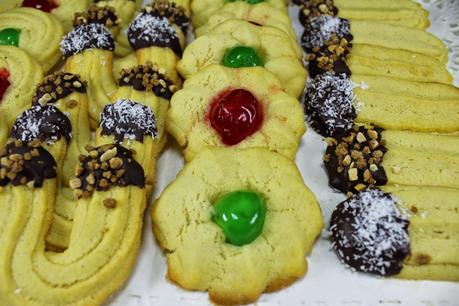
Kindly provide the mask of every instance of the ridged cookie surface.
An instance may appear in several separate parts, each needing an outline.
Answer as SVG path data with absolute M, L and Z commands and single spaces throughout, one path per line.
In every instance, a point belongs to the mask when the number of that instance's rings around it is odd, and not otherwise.
M 154 206 L 152 213 L 154 232 L 162 248 L 166 250 L 168 261 L 168 278 L 187 289 L 209 291 L 210 298 L 215 302 L 221 304 L 236 304 L 253 302 L 264 292 L 274 291 L 288 285 L 303 275 L 307 269 L 305 254 L 310 252 L 313 244 L 322 227 L 322 219 L 320 209 L 313 195 L 304 184 L 294 163 L 281 155 L 257 148 L 239 150 L 216 148 L 201 153 L 179 173 L 176 180 L 168 186 Z M 267 209 L 265 222 L 261 235 L 254 241 L 241 247 L 225 243 L 225 237 L 219 227 L 211 221 L 212 203 L 222 194 L 241 189 L 248 189 L 258 193 L 265 199 Z

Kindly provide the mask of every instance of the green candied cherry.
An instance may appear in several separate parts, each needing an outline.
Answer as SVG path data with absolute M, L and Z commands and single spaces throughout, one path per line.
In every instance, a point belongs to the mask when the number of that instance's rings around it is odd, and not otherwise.
M 265 201 L 260 195 L 251 191 L 241 190 L 225 194 L 214 203 L 213 208 L 212 219 L 222 229 L 228 243 L 238 246 L 242 246 L 250 243 L 258 237 L 262 231 L 266 214 L 266 206 Z
M 227 67 L 234 68 L 249 67 L 262 66 L 264 65 L 263 61 L 261 57 L 254 48 L 243 46 L 238 46 L 228 50 L 225 55 L 223 59 L 223 65 Z
M 257 4 L 265 1 L 266 0 L 241 0 L 243 1 L 247 2 L 249 4 Z M 227 2 L 231 2 L 242 1 L 240 0 L 227 0 Z
M 15 29 L 11 28 L 7 28 L 1 31 L 0 32 L 0 45 L 10 45 L 18 47 L 19 44 L 20 30 Z

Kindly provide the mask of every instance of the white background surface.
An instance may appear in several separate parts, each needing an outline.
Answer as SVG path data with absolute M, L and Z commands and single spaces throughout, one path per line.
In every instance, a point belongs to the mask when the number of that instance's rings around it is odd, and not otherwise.
M 444 282 L 420 281 L 411 281 L 382 278 L 352 272 L 344 267 L 331 250 L 325 229 L 309 258 L 309 270 L 306 276 L 292 286 L 276 293 L 262 295 L 256 305 L 364 306 L 383 305 L 459 306 L 459 284 Z M 116 296 L 107 304 L 121 306 L 168 305 L 211 305 L 207 297 L 207 293 L 189 292 L 183 290 L 166 280 L 166 260 L 153 238 L 148 210 L 145 219 L 145 228 L 142 247 L 137 265 L 125 289 Z M 322 208 L 326 226 L 327 225 L 333 208 L 344 199 L 343 195 L 332 192 L 328 185 L 325 171 L 322 167 L 322 156 L 326 146 L 321 137 L 309 129 L 302 140 L 296 161 L 307 186 L 314 192 Z M 459 0 L 434 1 L 425 0 L 421 3 L 431 10 L 432 27 L 429 29 L 447 42 L 450 49 L 450 71 L 456 76 L 456 86 L 459 82 Z M 154 196 L 158 197 L 167 184 L 173 180 L 183 164 L 179 148 L 175 147 L 175 143 L 171 140 L 158 162 L 158 183 Z M 297 10 L 291 7 L 290 12 L 299 36 L 302 32 L 297 19 Z

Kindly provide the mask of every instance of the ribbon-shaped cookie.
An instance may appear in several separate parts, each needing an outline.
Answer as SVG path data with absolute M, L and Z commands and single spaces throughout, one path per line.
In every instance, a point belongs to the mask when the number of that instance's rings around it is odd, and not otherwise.
M 149 196 L 155 181 L 156 159 L 166 142 L 165 123 L 166 113 L 169 107 L 169 100 L 177 88 L 173 81 L 166 76 L 166 74 L 178 76 L 174 65 L 177 61 L 175 53 L 167 47 L 160 47 L 153 41 L 148 42 L 140 47 L 138 52 L 143 52 L 142 59 L 145 65 L 138 65 L 121 71 L 118 83 L 112 72 L 113 48 L 114 44 L 110 33 L 106 27 L 99 23 L 88 22 L 78 26 L 65 37 L 61 45 L 68 57 L 64 66 L 65 71 L 78 74 L 88 84 L 87 93 L 90 106 L 89 112 L 92 127 L 100 127 L 96 133 L 96 140 L 102 143 L 112 143 L 111 138 L 107 142 L 107 135 L 123 130 L 131 138 L 125 139 L 117 134 L 116 142 L 139 153 L 133 157 L 141 164 L 145 172 L 147 193 Z M 54 219 L 60 221 L 52 224 L 48 242 L 56 247 L 63 248 L 67 245 L 69 233 L 72 225 L 72 205 L 63 205 L 57 201 L 56 212 L 62 212 Z M 153 21 L 157 18 L 164 22 L 177 19 L 182 27 L 186 27 L 187 18 L 182 9 L 171 3 L 160 1 L 151 7 L 144 10 L 138 17 L 148 15 L 148 19 Z M 141 126 L 145 118 L 150 118 L 151 123 L 148 129 L 143 131 L 151 137 L 141 137 L 137 134 L 144 129 Z M 157 30 L 154 23 L 149 29 L 143 33 L 142 40 L 147 35 L 154 36 Z M 84 33 L 83 45 L 78 43 L 79 33 Z M 136 41 L 136 33 L 131 33 L 131 38 Z M 145 117 L 145 112 L 153 115 Z M 134 129 L 135 124 L 139 125 L 138 129 Z M 169 57 L 160 57 L 164 53 Z M 109 120 L 113 115 L 116 119 Z

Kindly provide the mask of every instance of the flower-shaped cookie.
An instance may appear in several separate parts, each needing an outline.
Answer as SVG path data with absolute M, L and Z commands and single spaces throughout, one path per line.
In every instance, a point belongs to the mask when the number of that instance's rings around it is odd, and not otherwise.
M 210 64 L 223 64 L 224 66 L 236 68 L 251 66 L 262 66 L 277 76 L 287 93 L 297 97 L 303 93 L 306 77 L 306 71 L 297 52 L 296 44 L 282 31 L 276 28 L 267 26 L 257 26 L 243 20 L 231 19 L 213 29 L 212 33 L 201 36 L 188 46 L 183 55 L 182 59 L 177 66 L 179 71 L 185 79 Z
M 275 291 L 292 283 L 307 272 L 307 262 L 304 255 L 310 252 L 314 242 L 323 227 L 321 212 L 315 197 L 305 185 L 294 163 L 285 157 L 262 148 L 238 149 L 213 148 L 202 152 L 180 172 L 176 179 L 163 193 L 153 208 L 152 215 L 154 232 L 162 248 L 166 250 L 168 262 L 168 277 L 182 287 L 187 289 L 209 291 L 210 298 L 217 304 L 237 304 L 254 302 L 262 292 Z M 231 219 L 226 225 L 221 215 L 241 217 L 240 222 Z M 254 219 L 257 227 L 250 226 L 248 215 Z M 250 234 L 252 239 L 240 242 Z M 226 200 L 230 197 L 234 204 Z
M 239 1 L 244 1 L 249 4 L 253 6 L 257 6 L 261 3 L 265 3 L 282 12 L 288 14 L 287 10 L 288 2 L 289 1 L 283 0 L 233 0 L 229 1 L 225 0 L 194 0 L 191 5 L 191 8 L 193 12 L 192 21 L 194 27 L 199 27 L 205 24 L 212 15 L 228 3 Z
M 211 31 L 215 27 L 226 20 L 233 19 L 243 19 L 259 25 L 267 25 L 279 28 L 285 32 L 296 42 L 296 35 L 288 14 L 281 10 L 274 8 L 270 4 L 262 2 L 256 5 L 252 5 L 243 1 L 235 1 L 237 2 L 227 4 L 214 13 L 209 19 L 207 23 L 199 27 L 194 28 L 196 36 L 201 36 Z
M 284 92 L 278 78 L 265 69 L 258 67 L 234 69 L 218 65 L 210 65 L 197 73 L 185 81 L 183 89 L 177 92 L 171 100 L 171 107 L 168 113 L 167 128 L 170 134 L 174 136 L 180 145 L 185 146 L 184 154 L 187 161 L 191 160 L 197 153 L 207 146 L 230 146 L 239 148 L 256 147 L 265 147 L 293 159 L 296 153 L 299 141 L 305 131 L 304 114 L 298 100 Z

